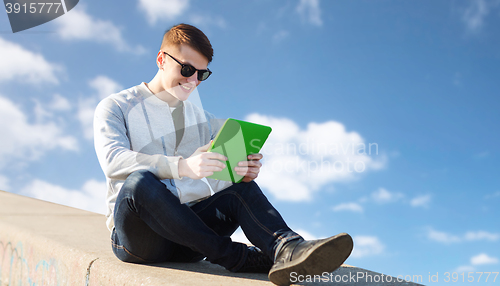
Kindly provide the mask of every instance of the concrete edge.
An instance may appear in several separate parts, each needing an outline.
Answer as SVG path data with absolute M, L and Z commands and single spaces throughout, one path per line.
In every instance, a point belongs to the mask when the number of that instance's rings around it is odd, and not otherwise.
M 232 273 L 218 266 L 205 261 L 190 264 L 184 263 L 167 263 L 143 265 L 124 263 L 118 260 L 111 251 L 109 233 L 105 226 L 105 217 L 101 215 L 0 191 L 0 286 L 15 285 L 83 285 L 87 286 L 104 285 L 108 286 L 121 285 L 229 285 L 237 284 L 248 285 L 273 285 L 264 274 L 246 274 Z M 291 277 L 297 285 L 421 285 L 400 280 L 394 277 L 389 280 L 387 275 L 348 265 L 344 265 L 333 273 L 315 277 Z M 372 277 L 371 281 L 367 279 L 368 275 Z

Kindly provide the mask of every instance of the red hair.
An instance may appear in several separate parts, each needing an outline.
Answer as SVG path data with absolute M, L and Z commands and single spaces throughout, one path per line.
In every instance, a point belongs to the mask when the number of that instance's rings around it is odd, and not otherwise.
M 209 63 L 212 61 L 213 55 L 213 49 L 211 44 L 207 36 L 200 30 L 192 25 L 182 23 L 174 26 L 165 32 L 161 46 L 162 51 L 164 47 L 172 45 L 177 46 L 184 44 L 189 46 L 203 55 L 207 59 Z

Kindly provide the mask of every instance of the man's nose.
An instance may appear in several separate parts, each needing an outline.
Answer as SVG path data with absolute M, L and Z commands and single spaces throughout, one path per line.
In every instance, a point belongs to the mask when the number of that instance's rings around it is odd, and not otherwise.
M 199 83 L 198 76 L 198 71 L 196 71 L 192 76 L 188 77 L 187 81 L 196 85 L 197 86 L 198 86 L 200 82 Z

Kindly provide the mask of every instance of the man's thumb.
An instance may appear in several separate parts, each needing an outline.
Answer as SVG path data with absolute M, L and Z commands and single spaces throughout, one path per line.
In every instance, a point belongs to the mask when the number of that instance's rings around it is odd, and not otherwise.
M 213 140 L 212 140 L 207 144 L 198 148 L 198 151 L 203 152 L 207 152 L 212 143 Z

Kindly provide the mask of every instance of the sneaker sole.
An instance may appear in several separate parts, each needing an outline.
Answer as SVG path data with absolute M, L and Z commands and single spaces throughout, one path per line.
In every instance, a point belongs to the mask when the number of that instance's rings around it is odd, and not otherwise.
M 283 268 L 271 270 L 268 276 L 271 282 L 278 285 L 291 285 L 291 274 L 295 273 L 298 275 L 320 275 L 326 272 L 330 273 L 339 268 L 342 264 L 349 256 L 353 247 L 353 240 L 347 233 L 342 233 L 323 241 L 323 243 L 319 243 L 313 247 L 301 258 L 285 264 Z

